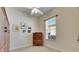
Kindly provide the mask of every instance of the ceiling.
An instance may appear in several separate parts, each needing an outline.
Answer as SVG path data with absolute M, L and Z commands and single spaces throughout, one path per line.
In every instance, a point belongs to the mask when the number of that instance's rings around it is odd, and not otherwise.
M 35 16 L 39 17 L 42 16 L 46 14 L 55 8 L 56 7 L 42 7 L 38 8 L 45 14 L 41 15 L 40 14 L 32 15 L 31 15 L 31 11 L 32 9 L 25 7 L 17 7 L 15 8 L 31 16 Z

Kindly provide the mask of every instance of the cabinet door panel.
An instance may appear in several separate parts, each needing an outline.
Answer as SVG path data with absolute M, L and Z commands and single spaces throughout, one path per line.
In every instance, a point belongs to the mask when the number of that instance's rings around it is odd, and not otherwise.
M 38 46 L 42 45 L 43 43 L 42 37 L 42 33 L 41 32 L 39 33 L 33 33 L 33 45 Z

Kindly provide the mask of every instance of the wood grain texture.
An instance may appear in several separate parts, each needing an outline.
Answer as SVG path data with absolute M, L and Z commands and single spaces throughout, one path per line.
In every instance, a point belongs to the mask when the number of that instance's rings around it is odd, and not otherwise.
M 43 38 L 42 33 L 43 32 L 37 32 L 33 33 L 33 46 L 42 46 L 43 45 L 43 41 L 42 36 Z

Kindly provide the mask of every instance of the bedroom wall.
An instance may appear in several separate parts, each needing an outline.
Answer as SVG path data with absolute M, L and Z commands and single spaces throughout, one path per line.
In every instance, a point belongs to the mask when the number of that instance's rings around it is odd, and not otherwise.
M 9 7 L 11 8 L 7 7 L 5 8 L 7 13 L 7 14 L 10 25 L 10 50 L 17 49 L 18 48 L 27 47 L 31 45 L 32 45 L 32 34 L 34 32 L 35 32 L 39 31 L 39 27 L 38 22 L 39 22 L 37 18 L 33 17 L 27 15 L 27 13 L 25 13 L 16 9 L 17 8 L 13 8 Z M 27 24 L 27 25 L 32 27 L 32 33 L 28 33 L 26 33 L 28 32 L 24 33 L 20 30 L 19 32 L 13 32 L 12 28 L 12 24 L 19 24 L 19 26 L 21 22 Z
M 40 32 L 41 30 L 44 34 L 44 27 L 45 23 L 44 25 L 44 20 L 52 16 L 55 16 L 56 14 L 60 15 L 57 17 L 57 22 L 56 27 L 57 25 L 57 31 L 56 40 L 51 40 L 53 41 L 49 40 L 44 39 L 45 43 L 44 41 L 45 46 L 46 46 L 57 49 L 61 51 L 79 51 L 79 41 L 77 41 L 78 37 L 79 29 L 79 9 L 77 8 L 72 7 L 74 8 L 71 7 L 67 8 L 68 7 L 60 7 L 62 8 L 58 7 L 60 8 L 56 8 L 46 15 L 40 18 Z

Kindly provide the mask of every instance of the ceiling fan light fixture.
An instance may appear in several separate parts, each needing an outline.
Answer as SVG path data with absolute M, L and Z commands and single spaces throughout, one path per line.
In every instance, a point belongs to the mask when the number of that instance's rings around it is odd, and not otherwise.
M 39 10 L 39 9 L 34 7 L 31 12 L 31 15 L 38 14 L 43 15 L 43 12 Z

